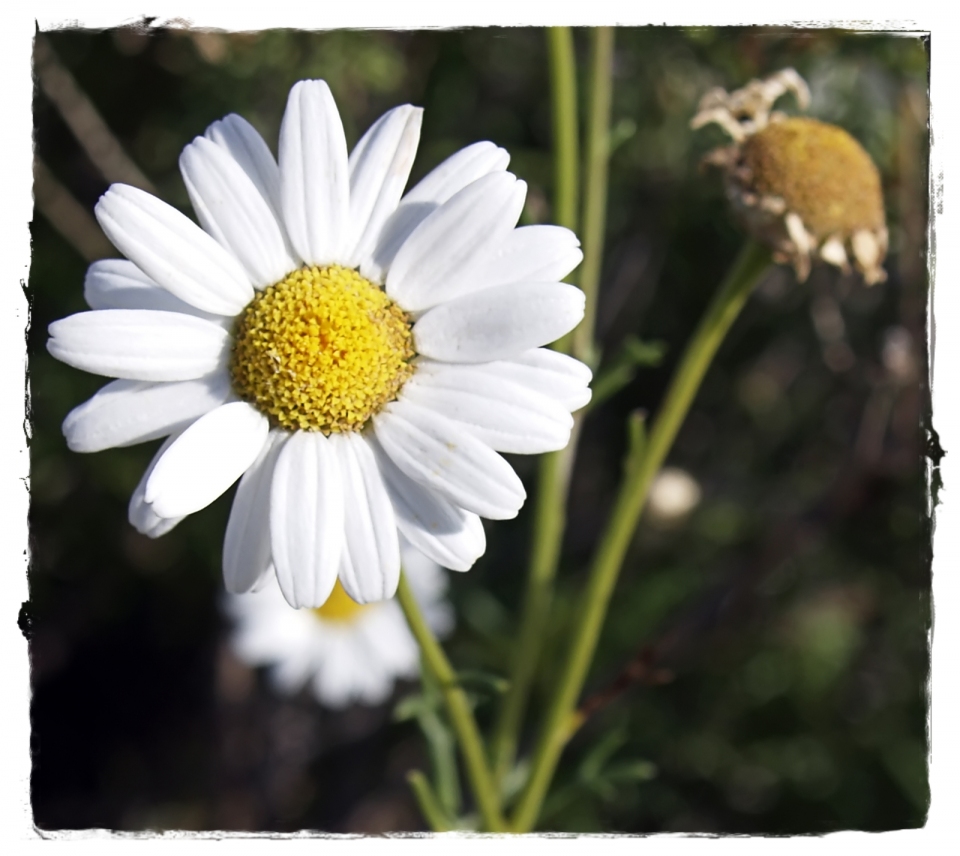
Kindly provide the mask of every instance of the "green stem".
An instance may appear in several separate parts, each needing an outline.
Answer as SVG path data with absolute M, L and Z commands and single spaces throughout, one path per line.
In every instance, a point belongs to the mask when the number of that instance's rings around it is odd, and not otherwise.
M 427 702 L 417 717 L 418 722 L 427 742 L 432 767 L 435 776 L 434 785 L 438 801 L 448 816 L 455 817 L 460 813 L 461 799 L 455 740 L 436 707 L 442 700 L 440 689 L 428 668 L 423 664 L 421 671 L 421 678 L 424 698 Z
M 549 610 L 565 525 L 567 489 L 574 458 L 580 421 L 578 417 L 567 447 L 541 457 L 533 529 L 533 543 L 509 687 L 499 711 L 491 743 L 495 779 L 500 783 L 514 762 L 521 726 L 537 664 Z M 554 220 L 559 225 L 576 231 L 579 181 L 579 142 L 577 104 L 576 62 L 573 35 L 569 27 L 549 27 L 547 33 L 552 102 L 554 149 Z M 573 334 L 567 334 L 553 346 L 559 351 L 569 353 Z
M 533 544 L 518 636 L 509 688 L 504 698 L 491 743 L 495 779 L 501 782 L 514 762 L 523 716 L 537 664 L 553 594 L 553 582 L 557 569 L 565 524 L 568 487 L 581 420 L 578 413 L 567 448 L 541 457 L 533 530 Z
M 452 830 L 452 825 L 425 775 L 420 770 L 413 770 L 408 773 L 406 778 L 412 789 L 422 814 L 433 832 L 443 832 Z
M 404 575 L 400 576 L 397 597 L 408 624 L 420 648 L 424 661 L 439 685 L 464 758 L 467 774 L 484 823 L 489 832 L 504 831 L 504 821 L 500 811 L 499 796 L 491 775 L 485 755 L 482 740 L 466 695 L 459 685 L 454 671 L 437 640 L 425 620 Z
M 584 318 L 573 334 L 573 355 L 593 368 L 596 364 L 594 339 L 596 310 L 602 262 L 608 185 L 609 141 L 613 78 L 614 27 L 596 27 L 591 32 L 590 112 L 588 117 L 583 232 L 584 260 L 579 273 L 579 284 L 586 297 Z
M 577 226 L 579 146 L 578 137 L 576 69 L 573 35 L 569 27 L 549 27 L 547 32 L 550 69 L 555 157 L 554 220 L 557 224 L 575 231 Z
M 770 251 L 751 240 L 744 247 L 705 313 L 676 370 L 646 444 L 633 444 L 636 450 L 628 460 L 624 478 L 610 519 L 594 558 L 573 639 L 536 748 L 530 778 L 520 800 L 511 824 L 513 831 L 524 833 L 533 829 L 562 750 L 572 734 L 571 722 L 575 722 L 574 708 L 586 677 L 624 556 L 631 541 L 651 483 L 663 463 L 715 353 L 761 275 L 770 263 Z

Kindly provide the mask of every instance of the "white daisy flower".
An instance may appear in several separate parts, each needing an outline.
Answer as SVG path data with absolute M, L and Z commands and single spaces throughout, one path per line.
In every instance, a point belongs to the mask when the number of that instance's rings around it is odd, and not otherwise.
M 338 112 L 327 84 L 316 79 L 293 86 L 280 129 L 279 164 L 250 124 L 235 114 L 215 123 L 181 154 L 181 172 L 202 228 L 157 198 L 130 186 L 112 185 L 95 208 L 108 239 L 128 258 L 91 264 L 84 293 L 91 309 L 50 324 L 49 353 L 72 366 L 117 379 L 68 415 L 63 428 L 71 450 L 89 452 L 168 436 L 131 498 L 130 523 L 156 538 L 240 481 L 226 532 L 223 561 L 226 588 L 238 594 L 260 587 L 275 572 L 283 596 L 294 607 L 318 607 L 327 600 L 338 578 L 351 598 L 362 604 L 394 595 L 400 571 L 398 531 L 427 556 L 447 568 L 466 571 L 486 549 L 481 519 L 515 517 L 525 498 L 524 486 L 499 452 L 537 453 L 560 449 L 568 443 L 573 412 L 589 400 L 590 371 L 582 363 L 542 347 L 574 328 L 583 315 L 584 294 L 561 281 L 583 258 L 574 233 L 554 225 L 516 228 L 527 186 L 505 170 L 510 156 L 491 142 L 475 143 L 450 157 L 401 198 L 419 140 L 422 110 L 405 104 L 384 114 L 348 154 Z
M 419 671 L 419 650 L 396 599 L 359 606 L 338 583 L 323 607 L 291 610 L 273 577 L 264 588 L 253 594 L 225 596 L 224 607 L 236 624 L 229 640 L 236 657 L 252 666 L 268 666 L 270 680 L 279 692 L 292 695 L 308 684 L 317 701 L 337 709 L 354 702 L 375 705 L 388 699 L 396 679 L 416 677 Z M 408 581 L 428 623 L 437 635 L 446 635 L 453 627 L 453 611 L 445 597 L 447 580 L 440 566 L 402 542 L 403 566 Z

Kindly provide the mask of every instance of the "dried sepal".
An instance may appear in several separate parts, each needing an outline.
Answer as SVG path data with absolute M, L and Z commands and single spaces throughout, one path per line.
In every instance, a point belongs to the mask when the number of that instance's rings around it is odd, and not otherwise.
M 852 262 L 868 285 L 885 280 L 882 264 L 888 247 L 879 171 L 858 142 L 841 128 L 804 117 L 792 118 L 772 108 L 779 98 L 792 91 L 801 109 L 808 107 L 811 95 L 805 81 L 792 69 L 785 69 L 764 80 L 754 80 L 742 89 L 729 93 L 719 87 L 705 93 L 690 127 L 697 128 L 713 122 L 724 128 L 734 143 L 711 151 L 702 162 L 723 169 L 727 194 L 733 208 L 752 235 L 772 247 L 776 260 L 792 265 L 800 282 L 806 279 L 815 260 L 822 260 L 848 273 Z

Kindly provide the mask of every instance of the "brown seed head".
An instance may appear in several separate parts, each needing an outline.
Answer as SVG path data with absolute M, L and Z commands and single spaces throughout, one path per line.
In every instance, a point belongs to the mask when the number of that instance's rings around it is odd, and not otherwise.
M 833 235 L 851 236 L 861 229 L 876 231 L 884 226 L 884 211 L 879 172 L 870 157 L 856 140 L 841 128 L 802 116 L 771 124 L 744 141 L 742 148 L 742 162 L 751 174 L 751 189 L 758 194 L 781 197 L 788 209 L 799 214 L 808 230 L 821 240 Z

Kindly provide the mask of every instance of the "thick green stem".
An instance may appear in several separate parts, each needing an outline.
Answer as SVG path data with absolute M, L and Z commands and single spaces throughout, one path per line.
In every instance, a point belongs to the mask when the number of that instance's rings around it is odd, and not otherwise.
M 593 368 L 597 364 L 594 342 L 596 311 L 602 263 L 608 183 L 609 145 L 613 74 L 614 27 L 596 27 L 591 32 L 590 89 L 584 193 L 583 234 L 584 260 L 579 273 L 579 284 L 586 298 L 584 319 L 573 333 L 573 355 Z
M 750 240 L 741 252 L 703 317 L 676 370 L 646 444 L 634 444 L 636 451 L 627 462 L 624 478 L 609 522 L 595 554 L 573 639 L 538 742 L 529 779 L 510 826 L 516 833 L 533 830 L 563 747 L 572 735 L 571 718 L 593 657 L 610 598 L 642 510 L 651 482 L 663 463 L 715 353 L 761 275 L 770 264 L 770 251 Z
M 481 737 L 466 695 L 458 683 L 457 678 L 439 643 L 426 622 L 403 574 L 401 574 L 397 597 L 408 624 L 420 648 L 424 661 L 440 688 L 463 755 L 467 775 L 487 831 L 495 832 L 504 830 L 504 821 L 500 811 L 499 796 L 489 769 Z

